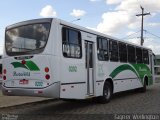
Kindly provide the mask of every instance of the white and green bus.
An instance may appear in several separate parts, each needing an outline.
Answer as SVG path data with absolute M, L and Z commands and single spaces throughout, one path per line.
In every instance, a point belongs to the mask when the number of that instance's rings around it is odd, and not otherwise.
M 40 19 L 25 21 L 6 27 L 5 36 L 5 48 L 3 58 L 3 82 L 2 86 L 4 95 L 29 96 L 38 96 L 51 98 L 70 99 L 77 99 L 98 98 L 103 104 L 109 101 L 113 93 L 115 93 L 138 88 L 145 92 L 146 86 L 153 85 L 153 73 L 154 67 L 152 50 L 147 48 L 123 41 L 117 39 L 95 31 L 69 23 L 59 19 L 51 18 L 46 18 L 44 19 Z

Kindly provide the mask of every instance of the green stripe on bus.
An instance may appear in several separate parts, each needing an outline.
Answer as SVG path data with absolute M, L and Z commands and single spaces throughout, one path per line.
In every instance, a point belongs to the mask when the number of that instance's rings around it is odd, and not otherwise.
M 14 62 L 10 63 L 12 64 L 14 68 L 22 68 L 29 69 L 21 63 L 19 62 Z
M 38 66 L 32 61 L 26 61 L 26 64 L 25 65 L 30 69 L 28 70 L 35 71 L 39 71 L 40 70 Z
M 137 76 L 138 77 L 139 77 L 135 70 L 136 69 L 133 69 L 130 65 L 126 64 L 124 64 L 117 67 L 117 68 L 113 70 L 113 72 L 109 75 L 113 78 L 114 78 L 121 72 L 125 70 L 130 70 L 136 74 Z
M 126 64 L 124 64 L 117 67 L 117 68 L 113 70 L 109 76 L 113 78 L 114 79 L 117 75 L 123 71 L 128 70 L 129 70 L 135 73 L 138 78 L 140 79 L 141 83 L 143 83 L 143 79 L 145 75 L 148 76 L 149 85 L 153 84 L 152 75 L 150 70 L 148 66 L 144 64 L 130 64 L 132 65 Z
M 12 64 L 14 68 L 24 68 L 31 71 L 40 71 L 39 67 L 32 61 L 26 61 L 26 64 L 22 64 L 21 62 L 14 62 L 10 63 Z
M 139 75 L 139 76 L 142 82 L 145 75 L 148 77 L 148 83 L 149 85 L 153 84 L 152 76 L 150 68 L 146 65 L 144 64 L 132 64 L 132 65 L 135 69 Z

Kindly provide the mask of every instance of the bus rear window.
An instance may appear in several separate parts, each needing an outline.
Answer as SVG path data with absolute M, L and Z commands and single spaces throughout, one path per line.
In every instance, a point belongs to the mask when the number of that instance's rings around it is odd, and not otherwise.
M 5 41 L 5 45 L 7 54 L 12 56 L 13 55 L 20 55 L 37 53 L 42 52 L 47 42 L 49 34 L 50 28 L 50 23 L 39 23 L 37 24 L 33 24 L 25 25 L 17 27 L 12 28 L 7 30 L 6 32 Z

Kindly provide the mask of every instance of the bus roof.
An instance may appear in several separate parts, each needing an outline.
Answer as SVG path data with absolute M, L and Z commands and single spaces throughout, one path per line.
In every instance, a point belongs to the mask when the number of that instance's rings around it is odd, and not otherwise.
M 71 23 L 57 18 L 40 18 L 42 19 L 38 19 L 28 20 L 17 23 L 14 24 L 6 27 L 6 30 L 11 28 L 24 25 L 28 24 L 47 22 L 52 22 L 50 21 L 54 20 L 61 24 L 71 28 L 86 32 L 88 32 L 88 33 L 100 36 L 108 38 L 122 42 L 128 44 L 143 48 L 147 49 L 151 51 L 152 51 L 151 49 L 143 46 L 138 45 L 134 43 L 128 42 L 130 41 L 125 41 L 112 36 L 107 35 L 103 33 L 98 32 L 84 27 Z
M 68 22 L 65 21 L 60 19 L 55 18 L 53 19 L 58 19 L 56 20 L 60 21 L 60 24 L 70 27 L 74 28 L 75 29 L 82 30 L 80 31 L 88 32 L 88 33 L 100 36 L 108 38 L 122 42 L 128 44 L 143 48 L 147 49 L 151 51 L 152 51 L 150 48 L 138 45 L 134 43 L 127 41 L 122 40 L 112 36 L 107 35 L 103 33 L 98 32 L 91 29 L 86 28 L 72 23 Z
M 6 27 L 6 30 L 9 29 L 20 26 L 28 24 L 40 23 L 47 22 L 51 22 L 53 18 L 41 18 L 43 19 L 38 19 L 28 20 L 20 22 L 10 25 Z

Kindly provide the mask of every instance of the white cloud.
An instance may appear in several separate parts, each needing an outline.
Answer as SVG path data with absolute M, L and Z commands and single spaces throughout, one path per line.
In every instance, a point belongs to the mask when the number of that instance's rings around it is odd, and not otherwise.
M 127 10 L 128 11 L 129 10 L 133 12 L 134 10 L 136 14 L 138 12 L 141 10 L 140 8 L 140 4 L 141 5 L 145 8 L 145 11 L 153 12 L 156 11 L 154 12 L 159 11 L 160 11 L 160 1 L 158 0 L 139 0 L 139 2 L 136 0 L 125 0 L 121 1 L 120 5 L 118 5 L 116 9 L 119 10 Z
M 120 3 L 121 4 L 117 6 L 116 9 L 116 10 L 120 10 L 133 12 L 133 10 L 136 14 L 138 10 L 139 11 L 140 11 L 140 7 L 138 2 L 135 0 L 124 0 Z
M 153 50 L 152 51 L 156 54 L 159 54 L 160 52 L 159 53 L 160 47 L 160 41 L 158 40 L 153 39 L 155 38 L 147 38 L 149 39 L 145 39 L 144 43 L 144 47 L 145 46 L 149 48 Z
M 122 29 L 126 27 L 125 26 L 127 27 L 127 24 L 129 24 L 131 20 L 132 22 L 131 18 L 126 11 L 117 11 L 115 12 L 109 12 L 105 13 L 102 15 L 102 19 L 103 19 L 101 23 L 98 24 L 97 29 L 98 31 L 104 33 L 109 34 L 113 34 L 117 32 L 117 31 Z
M 152 22 L 154 23 L 148 23 L 147 26 L 154 27 L 160 27 L 160 23 L 156 23 Z
M 146 16 L 145 19 L 148 19 L 155 16 L 157 11 L 160 11 L 160 0 L 138 0 L 141 2 L 139 2 L 136 0 L 107 0 L 108 4 L 116 4 L 118 5 L 115 7 L 115 11 L 111 12 L 107 12 L 102 14 L 102 20 L 97 26 L 97 30 L 106 34 L 111 34 L 113 35 L 118 33 L 116 32 L 122 32 L 120 31 L 127 29 L 125 28 L 132 29 L 136 29 L 140 27 L 141 17 L 136 17 L 135 15 L 141 12 L 140 5 L 140 4 L 145 8 L 145 12 L 154 12 L 154 15 L 152 16 Z M 155 24 L 150 24 L 150 26 L 155 26 Z M 120 3 L 118 4 L 116 3 Z
M 114 12 L 113 10 L 111 13 L 111 11 L 103 13 L 101 22 L 97 25 L 96 30 L 103 33 L 111 35 L 116 35 L 123 32 L 127 30 L 130 31 L 134 31 L 138 29 L 140 30 L 141 24 L 141 17 L 136 17 L 135 15 L 139 13 L 140 15 L 141 11 L 140 6 L 141 5 L 145 8 L 145 12 L 151 12 L 151 16 L 145 16 L 145 21 L 150 18 L 151 19 L 152 19 L 158 14 L 156 13 L 160 13 L 160 0 L 119 0 L 106 0 L 107 4 L 114 4 L 115 6 Z M 151 48 L 155 54 L 158 54 L 160 49 L 160 41 L 157 39 L 145 38 L 144 45 L 145 46 Z M 155 23 L 156 22 L 150 23 L 144 22 L 145 26 L 154 27 L 159 27 L 160 25 L 160 23 L 159 22 Z M 127 41 L 140 45 L 140 38 L 133 37 L 135 38 L 133 39 L 131 39 L 127 40 Z M 129 35 L 133 34 L 133 32 L 128 32 L 127 35 Z
M 43 8 L 42 9 L 40 13 L 40 16 L 45 17 L 56 17 L 57 15 L 56 11 L 55 11 L 51 5 L 48 5 Z
M 159 54 L 160 46 L 160 40 L 159 42 L 154 40 L 155 39 L 150 38 L 149 39 L 145 39 L 144 44 L 144 46 L 149 48 L 152 49 L 153 53 L 158 54 Z M 126 40 L 128 41 L 135 44 L 140 45 L 140 39 L 139 38 L 133 38 L 135 39 L 130 39 Z
M 152 43 L 146 47 L 150 47 L 148 48 L 152 49 L 153 53 L 156 54 L 160 54 L 159 52 L 160 48 L 160 45 L 156 45 Z
M 131 31 L 126 34 L 127 36 L 131 35 L 135 33 L 134 31 Z
M 87 13 L 83 10 L 75 9 L 73 9 L 73 11 L 69 14 L 75 17 L 81 17 L 85 15 Z
M 136 29 L 141 27 L 141 20 L 139 20 L 135 18 L 132 22 L 131 20 L 130 23 L 126 26 L 130 29 Z
M 106 0 L 106 3 L 110 5 L 113 4 L 117 4 L 121 2 L 123 0 Z

